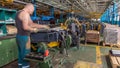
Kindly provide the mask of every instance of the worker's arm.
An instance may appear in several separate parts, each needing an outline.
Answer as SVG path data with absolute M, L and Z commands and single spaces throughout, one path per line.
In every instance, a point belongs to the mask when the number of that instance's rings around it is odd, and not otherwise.
M 24 13 L 21 13 L 20 16 L 19 16 L 22 22 L 23 28 L 25 30 L 33 32 L 35 29 L 29 26 L 29 18 L 28 20 L 29 15 Z
M 33 22 L 29 16 L 29 25 L 34 28 L 39 28 L 37 29 L 43 28 L 47 29 L 50 28 L 46 25 L 42 25 L 34 23 Z

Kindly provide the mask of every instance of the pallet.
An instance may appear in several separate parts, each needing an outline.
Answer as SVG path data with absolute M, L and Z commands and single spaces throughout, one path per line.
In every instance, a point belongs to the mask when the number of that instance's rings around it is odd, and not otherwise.
M 114 47 L 115 46 L 119 48 L 120 46 L 120 44 L 115 44 L 107 43 L 103 42 L 103 46 L 107 46 Z
M 120 67 L 120 57 L 112 56 L 110 53 L 109 56 L 110 60 L 112 67 L 112 68 L 116 68 Z

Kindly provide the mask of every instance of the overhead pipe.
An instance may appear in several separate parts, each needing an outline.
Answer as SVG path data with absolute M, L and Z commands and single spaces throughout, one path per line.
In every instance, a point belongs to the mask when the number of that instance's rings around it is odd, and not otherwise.
M 110 23 L 110 8 L 108 8 L 108 23 Z

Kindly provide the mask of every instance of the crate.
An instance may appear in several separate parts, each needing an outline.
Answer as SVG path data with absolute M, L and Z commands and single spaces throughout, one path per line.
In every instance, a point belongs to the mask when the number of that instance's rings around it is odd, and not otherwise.
M 100 42 L 100 36 L 99 31 L 91 30 L 89 30 L 87 31 L 85 37 L 86 35 L 85 39 L 85 43 L 90 42 L 94 43 L 98 43 L 99 46 Z

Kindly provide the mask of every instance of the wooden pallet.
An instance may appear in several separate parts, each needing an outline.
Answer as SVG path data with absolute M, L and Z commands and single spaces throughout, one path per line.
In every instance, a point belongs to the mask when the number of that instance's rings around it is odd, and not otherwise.
M 120 67 L 120 57 L 112 56 L 110 53 L 109 56 L 110 60 L 112 67 L 112 68 L 116 68 Z
M 116 44 L 106 43 L 103 42 L 103 46 L 108 46 L 112 47 L 115 46 L 119 48 L 120 46 L 120 44 Z

